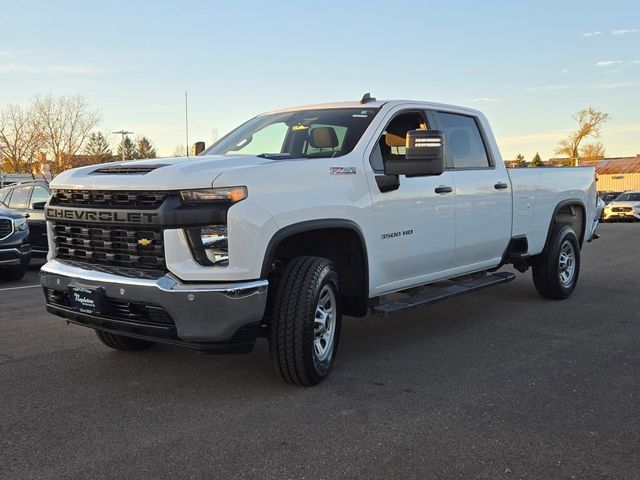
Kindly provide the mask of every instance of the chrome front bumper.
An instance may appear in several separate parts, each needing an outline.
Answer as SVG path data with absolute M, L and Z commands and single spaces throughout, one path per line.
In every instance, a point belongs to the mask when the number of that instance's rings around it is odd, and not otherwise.
M 232 341 L 244 329 L 258 326 L 264 315 L 267 300 L 268 280 L 260 280 L 223 284 L 211 283 L 185 284 L 169 274 L 157 279 L 137 279 L 81 268 L 53 259 L 42 267 L 40 275 L 42 287 L 59 292 L 67 292 L 71 286 L 80 286 L 92 289 L 101 289 L 105 297 L 116 302 L 132 302 L 160 307 L 166 311 L 175 325 L 175 340 L 168 343 L 210 343 Z M 120 319 L 110 322 L 108 315 L 95 314 L 91 316 L 99 323 L 93 322 L 76 321 L 93 327 L 102 328 L 117 332 L 117 325 L 128 327 L 125 320 Z M 76 320 L 87 316 L 66 307 L 54 304 L 47 299 L 48 310 L 69 319 Z M 135 329 L 128 329 L 122 334 L 135 333 Z

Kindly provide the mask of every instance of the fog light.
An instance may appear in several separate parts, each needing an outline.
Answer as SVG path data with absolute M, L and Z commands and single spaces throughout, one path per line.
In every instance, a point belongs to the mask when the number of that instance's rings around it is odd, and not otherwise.
M 211 225 L 203 227 L 195 228 L 186 230 L 187 236 L 189 240 L 194 257 L 199 264 L 207 266 L 227 266 L 229 262 L 227 225 Z

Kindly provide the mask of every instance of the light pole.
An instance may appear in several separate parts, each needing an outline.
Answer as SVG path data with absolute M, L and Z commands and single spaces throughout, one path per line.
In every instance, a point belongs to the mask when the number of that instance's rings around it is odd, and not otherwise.
M 135 133 L 133 132 L 124 130 L 120 130 L 120 131 L 111 132 L 114 134 L 119 134 L 122 136 L 121 141 L 121 149 L 122 161 L 125 161 L 125 154 L 124 143 L 126 135 Z

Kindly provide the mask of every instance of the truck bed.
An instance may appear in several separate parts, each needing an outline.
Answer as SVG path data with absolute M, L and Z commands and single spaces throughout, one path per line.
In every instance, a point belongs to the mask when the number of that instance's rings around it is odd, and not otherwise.
M 513 237 L 526 236 L 529 248 L 528 253 L 534 255 L 540 253 L 544 247 L 549 226 L 557 207 L 570 200 L 579 200 L 587 210 L 585 214 L 587 219 L 595 217 L 595 204 L 593 200 L 596 196 L 595 168 L 589 167 L 566 167 L 564 168 L 529 168 L 507 169 L 512 184 L 513 194 Z M 590 240 L 591 232 L 591 225 L 587 225 L 584 240 Z

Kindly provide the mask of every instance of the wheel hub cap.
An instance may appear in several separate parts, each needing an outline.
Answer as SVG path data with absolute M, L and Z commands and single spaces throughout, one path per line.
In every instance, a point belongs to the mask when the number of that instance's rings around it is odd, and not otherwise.
M 334 293 L 330 286 L 326 285 L 321 290 L 316 308 L 314 324 L 314 351 L 316 358 L 320 361 L 324 361 L 332 355 L 335 333 L 336 302 Z
M 575 261 L 576 259 L 575 250 L 572 243 L 567 240 L 565 240 L 562 244 L 559 257 L 558 272 L 560 283 L 565 287 L 571 286 L 575 273 Z

